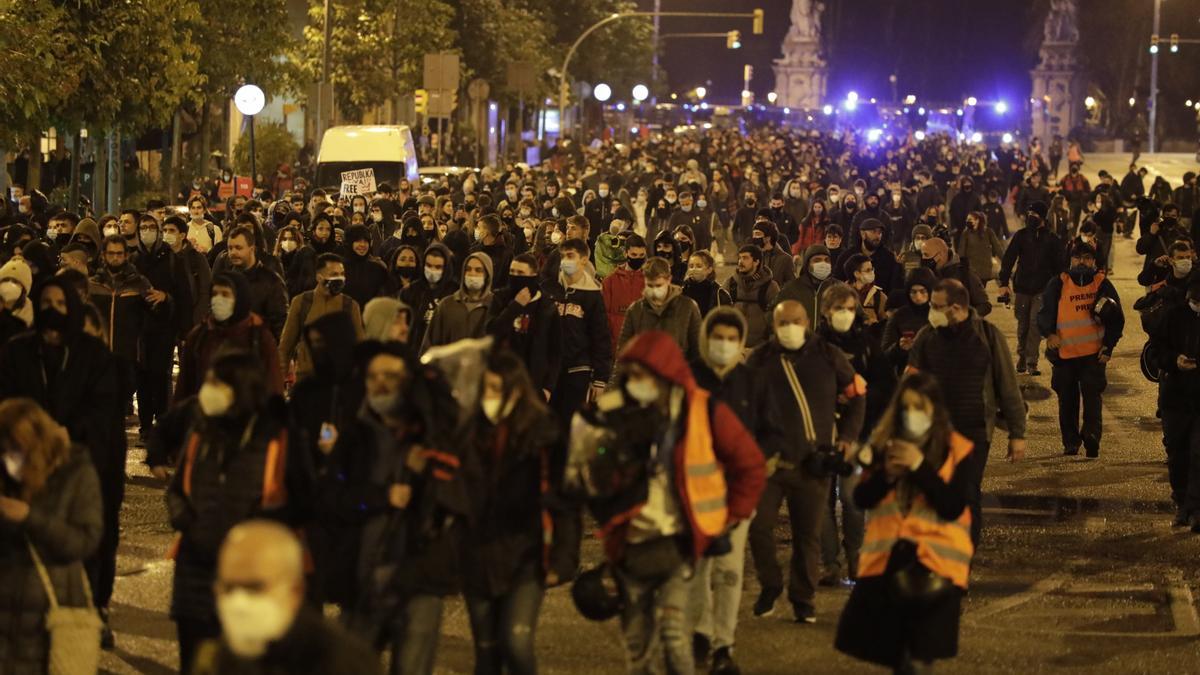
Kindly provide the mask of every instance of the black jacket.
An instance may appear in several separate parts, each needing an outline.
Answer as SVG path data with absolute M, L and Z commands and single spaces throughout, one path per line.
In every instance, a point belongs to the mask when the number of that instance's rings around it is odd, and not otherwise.
M 579 285 L 566 289 L 557 281 L 543 286 L 543 292 L 556 304 L 561 320 L 562 342 L 562 369 L 566 372 L 590 372 L 592 382 L 604 384 L 610 379 L 613 357 L 612 337 L 609 329 L 608 318 L 600 288 L 590 276 L 586 275 Z
M 345 259 L 346 282 L 344 292 L 348 296 L 356 301 L 360 308 L 365 306 L 370 300 L 382 294 L 389 281 L 388 273 L 381 260 L 371 255 L 359 256 L 348 250 Z
M 302 607 L 291 627 L 281 639 L 270 644 L 265 654 L 255 660 L 247 660 L 236 657 L 220 639 L 203 642 L 197 652 L 190 675 L 339 675 L 345 673 L 368 675 L 378 675 L 382 673 L 378 656 L 369 645 L 334 622 L 326 619 L 317 611 L 308 607 Z
M 865 442 L 889 403 L 897 382 L 896 374 L 880 346 L 874 332 L 864 327 L 860 315 L 847 333 L 838 333 L 823 319 L 817 331 L 824 339 L 841 350 L 855 370 L 867 383 L 866 401 L 863 422 L 858 440 Z
M 139 244 L 138 254 L 134 259 L 135 267 L 150 283 L 154 289 L 165 292 L 171 300 L 170 312 L 162 311 L 153 316 L 147 327 L 157 332 L 169 331 L 179 338 L 187 334 L 191 327 L 193 320 L 194 299 L 192 291 L 192 280 L 186 263 L 179 259 L 167 245 L 160 242 L 149 248 Z
M 242 271 L 250 285 L 251 311 L 262 317 L 269 327 L 275 339 L 279 341 L 287 318 L 288 306 L 287 290 L 283 278 L 260 262 L 253 267 Z
M 1159 401 L 1162 408 L 1166 410 L 1194 413 L 1200 412 L 1200 369 L 1185 371 L 1178 368 L 1178 356 L 1200 360 L 1200 314 L 1191 309 L 1185 301 L 1169 309 L 1161 331 L 1154 336 L 1154 348 L 1152 352 L 1159 366 L 1164 372 Z
M 515 292 L 510 289 L 503 289 L 494 293 L 486 321 L 486 332 L 497 339 L 499 344 L 505 345 L 521 358 L 528 370 L 535 389 L 553 392 L 561 369 L 562 357 L 562 327 L 556 303 L 544 294 L 523 307 L 513 299 Z
M 316 284 L 315 269 L 317 254 L 310 246 L 303 246 L 291 253 L 281 252 L 280 261 L 284 268 L 284 274 L 288 297 L 289 299 L 306 291 L 313 290 Z
M 719 285 L 714 278 L 710 278 L 697 282 L 688 279 L 684 281 L 682 288 L 683 295 L 693 300 L 697 305 L 702 320 L 713 307 L 723 306 L 729 306 L 733 304 L 733 300 L 729 291 Z

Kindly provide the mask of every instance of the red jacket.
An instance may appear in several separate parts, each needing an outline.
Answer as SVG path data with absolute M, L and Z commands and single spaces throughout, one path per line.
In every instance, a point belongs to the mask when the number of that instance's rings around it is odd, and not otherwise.
M 756 508 L 766 484 L 766 470 L 764 456 L 758 444 L 733 411 L 724 403 L 713 398 L 710 423 L 714 453 L 725 475 L 728 517 L 732 522 L 749 519 Z M 637 335 L 622 352 L 618 362 L 637 362 L 660 377 L 684 389 L 689 403 L 693 394 L 700 389 L 680 349 L 671 336 L 663 331 L 650 331 Z M 683 511 L 687 516 L 692 539 L 692 551 L 695 558 L 701 558 L 712 540 L 700 532 L 692 506 L 689 502 L 685 485 L 686 476 L 685 437 L 680 437 L 674 454 L 676 494 Z M 610 556 L 623 547 L 627 526 L 639 509 L 622 515 L 623 522 L 606 524 L 604 530 L 609 538 L 605 543 Z
M 617 266 L 613 271 L 602 283 L 602 296 L 606 310 L 613 346 L 618 345 L 626 312 L 633 303 L 642 298 L 644 287 L 644 277 L 642 272 L 627 269 L 623 266 Z
M 218 325 L 211 316 L 204 322 L 193 328 L 180 351 L 180 371 L 176 386 L 174 400 L 179 401 L 198 393 L 207 372 L 220 348 L 230 347 L 250 351 L 257 343 L 257 352 L 261 359 L 265 370 L 267 386 L 272 394 L 283 395 L 283 381 L 277 344 L 270 330 L 259 315 L 251 313 L 243 319 L 226 326 Z

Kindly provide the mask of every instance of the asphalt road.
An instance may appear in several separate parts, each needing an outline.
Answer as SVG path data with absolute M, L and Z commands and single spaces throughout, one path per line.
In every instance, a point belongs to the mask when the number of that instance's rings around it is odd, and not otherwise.
M 1143 292 L 1133 279 L 1141 265 L 1130 240 L 1117 240 L 1115 281 L 1128 316 L 1126 332 L 1108 369 L 1109 387 L 1104 400 L 1104 440 L 1099 460 L 1062 457 L 1048 366 L 1040 377 L 1022 377 L 1030 414 L 1028 459 L 1016 465 L 1005 461 L 1003 431 L 997 431 L 985 481 L 985 534 L 973 567 L 971 590 L 965 604 L 959 657 L 941 667 L 948 672 L 1200 673 L 1200 624 L 1195 603 L 1200 536 L 1172 527 L 1159 425 L 1155 417 L 1156 389 L 1140 375 L 1137 358 L 1145 338 L 1131 305 Z M 169 673 L 178 669 L 173 625 L 167 617 L 172 564 L 162 558 L 170 539 L 160 487 L 141 464 L 142 450 L 131 451 L 113 617 L 118 649 L 104 656 L 105 673 Z M 880 673 L 832 650 L 834 628 L 848 591 L 823 589 L 817 597 L 817 625 L 793 624 L 785 611 L 763 620 L 749 615 L 758 587 L 749 564 L 736 653 L 746 673 Z M 544 673 L 620 673 L 624 669 L 616 622 L 590 623 L 576 614 L 566 589 L 555 589 L 546 598 L 538 630 L 538 656 Z M 463 605 L 454 600 L 446 613 L 439 652 L 438 673 L 469 673 L 472 665 L 470 634 Z M 1176 181 L 1190 160 L 1166 155 L 1151 167 Z M 1090 174 L 1102 167 L 1121 177 L 1127 157 L 1089 157 Z M 1016 324 L 1010 312 L 999 306 L 990 317 L 1012 341 Z M 585 542 L 585 559 L 599 559 L 599 546 L 592 540 Z M 785 530 L 781 530 L 781 547 L 788 544 Z

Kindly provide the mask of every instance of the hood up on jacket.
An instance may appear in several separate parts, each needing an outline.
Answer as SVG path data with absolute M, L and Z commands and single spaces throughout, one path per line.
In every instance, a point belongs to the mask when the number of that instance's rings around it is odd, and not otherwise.
M 345 312 L 338 311 L 327 314 L 313 321 L 304 327 L 304 339 L 312 360 L 315 375 L 327 382 L 340 382 L 351 376 L 354 363 L 354 353 L 357 337 L 351 316 Z M 321 344 L 320 348 L 314 348 L 313 333 L 320 337 Z
M 67 311 L 67 328 L 66 333 L 63 337 L 65 343 L 69 344 L 82 334 L 84 323 L 84 313 L 83 302 L 75 288 L 71 284 L 59 277 L 51 277 L 40 286 L 38 292 L 38 300 L 49 287 L 55 287 L 61 290 L 66 299 Z M 41 333 L 43 328 L 34 316 L 35 326 Z
M 641 333 L 628 342 L 618 357 L 618 363 L 638 363 L 660 378 L 680 387 L 689 394 L 697 387 L 691 370 L 679 346 L 667 332 L 655 330 Z
M 31 326 L 34 318 L 33 303 L 31 296 L 33 278 L 31 270 L 25 260 L 18 255 L 9 259 L 0 269 L 0 280 L 11 279 L 19 283 L 24 290 L 25 298 L 23 303 L 12 311 L 13 316 L 20 318 L 27 326 Z
M 238 323 L 249 316 L 251 309 L 251 294 L 249 282 L 242 273 L 232 269 L 215 274 L 212 279 L 213 285 L 220 285 L 233 288 L 235 295 L 235 303 L 233 313 L 223 325 L 230 325 Z M 217 321 L 213 317 L 214 324 Z
M 738 341 L 740 350 L 744 352 L 746 347 L 746 339 L 749 327 L 747 321 L 741 312 L 731 306 L 719 306 L 712 309 L 704 318 L 701 325 L 699 339 L 699 347 L 702 359 L 709 368 L 721 378 L 734 368 L 740 360 L 726 366 L 720 366 L 714 363 L 710 357 L 708 342 L 713 323 L 719 320 L 723 323 L 732 322 L 736 323 L 740 328 Z
M 100 244 L 103 240 L 97 221 L 91 218 L 83 218 L 78 223 L 67 243 L 82 243 L 81 235 L 87 237 L 91 242 L 91 248 L 93 255 L 98 254 Z
M 473 259 L 479 260 L 482 264 L 485 270 L 484 286 L 479 292 L 482 297 L 492 293 L 492 285 L 494 277 L 493 268 L 493 263 L 490 256 L 482 252 L 470 253 L 464 260 L 463 271 L 463 277 L 459 282 L 459 291 L 466 297 L 469 293 L 465 284 L 466 270 L 466 266 L 469 261 Z
M 430 243 L 426 248 L 423 254 L 418 258 L 422 267 L 421 271 L 422 279 L 424 274 L 423 267 L 424 263 L 430 253 L 435 251 L 440 253 L 445 261 L 445 265 L 442 278 L 438 283 L 430 285 L 439 287 L 457 282 L 454 278 L 456 266 L 455 265 L 455 257 L 452 251 L 442 243 L 436 241 Z
M 363 311 L 364 331 L 366 340 L 374 340 L 382 342 L 389 342 L 388 333 L 397 316 L 403 314 L 407 324 L 411 325 L 412 313 L 408 305 L 393 297 L 376 297 L 368 302 Z
M 808 272 L 809 265 L 813 257 L 820 255 L 831 256 L 828 248 L 822 244 L 811 244 L 804 252 L 801 258 L 800 266 L 796 271 L 796 276 L 800 277 Z

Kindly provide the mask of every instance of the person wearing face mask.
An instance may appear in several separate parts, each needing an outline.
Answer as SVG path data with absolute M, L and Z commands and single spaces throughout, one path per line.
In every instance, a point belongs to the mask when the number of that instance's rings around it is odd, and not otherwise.
M 280 395 L 284 393 L 283 381 L 277 344 L 262 318 L 249 310 L 249 285 L 242 274 L 231 271 L 217 274 L 213 279 L 210 292 L 210 310 L 205 321 L 195 326 L 186 337 L 180 350 L 180 368 L 173 399 L 179 401 L 198 394 L 203 378 L 218 354 L 234 349 L 246 352 L 259 358 L 265 371 L 266 379 L 271 392 Z
M 1143 274 L 1146 278 L 1167 277 L 1162 273 L 1170 270 L 1168 249 L 1175 242 L 1182 239 L 1189 238 L 1187 232 L 1180 224 L 1178 218 L 1178 209 L 1170 205 L 1163 209 L 1163 217 L 1159 220 L 1152 221 L 1147 230 L 1136 242 L 1136 252 L 1144 257 L 1142 272 L 1138 282 L 1145 286 L 1153 285 L 1154 281 L 1146 282 L 1141 281 Z
M 272 396 L 260 356 L 233 351 L 215 358 L 197 395 L 180 405 L 189 409 L 187 429 L 183 434 L 182 456 L 167 489 L 167 506 L 172 528 L 178 533 L 170 555 L 175 559 L 170 615 L 177 625 L 181 670 L 190 671 L 198 644 L 222 634 L 214 585 L 219 547 L 232 526 L 253 518 L 270 518 L 297 528 L 308 520 L 315 484 L 310 460 L 291 440 L 302 437 L 290 426 L 283 404 Z
M 496 275 L 493 286 L 500 289 L 508 284 L 509 266 L 513 258 L 513 249 L 506 237 L 502 236 L 502 224 L 500 218 L 494 214 L 488 214 L 476 220 L 474 227 L 475 244 L 469 250 L 473 253 L 484 253 L 492 260 Z
M 1025 226 L 1014 233 L 1002 259 L 998 280 L 998 300 L 1005 303 L 1013 302 L 1017 321 L 1017 372 L 1039 375 L 1038 365 L 1041 337 L 1036 326 L 1036 317 L 1040 311 L 1042 295 L 1048 283 L 1061 269 L 1060 261 L 1064 258 L 1063 241 L 1050 231 L 1044 220 L 1045 204 L 1033 204 L 1025 219 Z M 1015 294 L 1015 299 L 1010 301 L 1010 292 Z
M 0 639 L 0 667 L 7 671 L 50 673 L 50 636 L 44 618 L 52 607 L 48 599 L 52 593 L 59 607 L 77 609 L 93 606 L 85 585 L 84 560 L 101 542 L 103 527 L 103 503 L 98 478 L 83 447 L 72 443 L 67 430 L 30 398 L 14 398 L 0 402 L 0 447 L 4 467 L 0 480 L 0 520 L 5 530 L 5 555 L 0 565 L 4 601 L 0 605 L 0 619 L 7 627 Z
M 566 487 L 588 496 L 589 509 L 602 527 L 606 557 L 618 581 L 622 607 L 619 612 L 626 654 L 632 672 L 655 672 L 665 664 L 669 672 L 690 673 L 696 669 L 687 615 L 694 568 L 704 556 L 729 552 L 733 534 L 752 514 L 763 488 L 765 473 L 761 449 L 730 407 L 697 385 L 676 343 L 666 332 L 650 331 L 635 337 L 618 358 L 619 386 L 598 399 L 596 409 L 578 417 L 576 424 L 608 428 L 629 451 L 612 458 L 583 443 L 573 449 L 566 475 Z M 618 486 L 588 487 L 580 465 L 609 465 L 629 456 L 635 458 L 616 468 L 624 478 Z M 661 650 L 647 647 L 661 642 Z
M 796 258 L 796 278 L 786 284 L 781 288 L 776 301 L 791 300 L 800 302 L 811 316 L 818 316 L 820 298 L 825 288 L 836 281 L 832 276 L 832 265 L 828 250 L 822 245 L 812 245 L 802 255 Z
M 45 282 L 31 301 L 36 307 L 34 330 L 15 337 L 0 348 L 0 399 L 26 398 L 34 401 L 69 432 L 72 439 L 87 449 L 99 478 L 103 504 L 104 534 L 99 548 L 87 558 L 87 565 L 96 605 L 105 621 L 104 639 L 107 647 L 113 644 L 111 630 L 107 629 L 108 609 L 113 589 L 119 530 L 119 516 L 125 488 L 126 440 L 124 424 L 124 410 L 119 397 L 119 381 L 116 361 L 102 341 L 84 333 L 84 305 L 80 294 L 65 279 L 55 277 Z
M 743 361 L 747 324 L 741 313 L 731 307 L 716 307 L 705 316 L 700 331 L 700 360 L 691 363 L 692 372 L 698 385 L 709 391 L 715 399 L 725 403 L 762 448 L 768 446 L 781 427 L 768 417 L 765 402 L 767 393 Z M 730 550 L 723 554 L 704 557 L 697 566 L 687 606 L 688 624 L 694 626 L 693 643 L 697 670 L 710 663 L 712 673 L 738 673 L 733 651 L 742 591 L 749 522 L 743 521 L 729 532 Z
M 890 249 L 894 237 L 893 230 L 889 227 L 891 219 L 883 212 L 880 195 L 874 191 L 863 196 L 863 207 L 856 212 L 851 224 L 850 237 L 852 243 L 861 241 L 861 235 L 860 230 L 861 224 L 870 219 L 878 220 L 881 224 L 883 233 L 881 243 L 881 247 Z
M 686 274 L 687 265 L 685 257 L 681 259 L 682 248 L 685 242 L 677 239 L 673 233 L 664 228 L 657 236 L 654 241 L 654 255 L 669 261 L 671 268 L 671 279 L 673 283 L 681 284 Z
M 175 257 L 177 263 L 183 267 L 189 282 L 189 290 L 192 298 L 190 326 L 196 325 L 204 321 L 210 310 L 209 303 L 210 299 L 209 294 L 212 273 L 207 258 L 196 250 L 185 236 L 187 225 L 181 216 L 171 215 L 164 219 L 161 229 L 163 244 L 171 250 Z
M 1102 394 L 1106 386 L 1106 366 L 1123 332 L 1124 316 L 1116 289 L 1103 273 L 1097 270 L 1096 249 L 1085 244 L 1077 244 L 1072 247 L 1069 270 L 1049 282 L 1043 294 L 1042 307 L 1037 316 L 1038 329 L 1046 340 L 1047 356 L 1053 366 L 1051 384 L 1059 400 L 1059 422 L 1065 455 L 1076 456 L 1082 444 L 1089 459 L 1098 457 L 1102 433 Z M 1083 416 L 1080 428 L 1080 403 L 1081 399 Z
M 849 285 L 857 293 L 861 303 L 862 315 L 862 322 L 877 339 L 882 329 L 882 322 L 886 320 L 887 296 L 876 283 L 876 273 L 871 259 L 863 255 L 856 255 L 850 257 L 845 263 L 845 274 L 849 281 Z
M 865 315 L 859 302 L 859 292 L 844 283 L 833 282 L 821 298 L 821 320 L 816 333 L 842 351 L 856 372 L 866 383 L 864 419 L 858 442 L 865 442 L 886 408 L 896 384 L 896 374 L 881 348 L 875 333 L 864 321 Z M 855 579 L 863 535 L 863 513 L 855 506 L 852 496 L 858 479 L 854 476 L 830 478 L 831 490 L 821 535 L 822 561 L 825 573 L 818 583 L 823 586 L 836 586 Z M 838 502 L 841 502 L 842 522 L 839 530 L 836 516 Z M 845 550 L 845 568 L 839 564 L 839 550 Z
M 382 674 L 378 658 L 366 643 L 329 620 L 305 603 L 306 583 L 304 564 L 304 548 L 297 537 L 285 527 L 268 520 L 249 520 L 233 527 L 220 547 L 217 564 L 216 605 L 221 628 L 220 639 L 208 639 L 199 645 L 191 673 L 195 675 L 216 675 L 233 672 L 345 673 Z
M 358 303 L 343 292 L 346 284 L 345 265 L 341 258 L 332 254 L 323 254 L 317 258 L 316 287 L 293 298 L 288 309 L 286 321 L 279 344 L 279 362 L 286 372 L 291 368 L 294 359 L 295 378 L 298 382 L 313 373 L 315 365 L 306 341 L 302 340 L 302 329 L 326 315 L 337 313 L 343 313 L 349 316 L 355 329 L 356 340 L 362 340 L 362 324 L 361 311 Z
M 415 248 L 418 252 L 423 251 L 427 242 L 425 234 L 420 218 L 411 212 L 406 212 L 401 219 L 401 223 L 391 230 L 390 235 L 379 245 L 377 252 L 380 259 L 386 261 L 393 257 L 398 247 L 407 246 Z
M 735 245 L 741 246 L 751 242 L 752 232 L 757 219 L 758 210 L 757 205 L 757 197 L 752 192 L 744 195 L 740 204 L 734 214 L 732 229 L 732 233 Z
M 28 295 L 33 286 L 33 275 L 27 262 L 22 257 L 18 256 L 7 261 L 0 269 L 0 339 L 6 340 L 25 331 L 33 324 L 36 312 Z
M 371 299 L 383 293 L 389 282 L 388 270 L 380 259 L 372 254 L 370 234 L 366 227 L 361 225 L 353 225 L 347 232 L 343 258 L 345 265 L 346 281 L 343 292 L 361 307 Z
M 1151 336 L 1153 347 L 1152 354 L 1157 366 L 1162 369 L 1159 402 L 1163 424 L 1163 442 L 1166 447 L 1171 500 L 1177 508 L 1173 525 L 1189 527 L 1193 533 L 1200 534 L 1200 441 L 1195 429 L 1200 420 L 1196 403 L 1200 398 L 1200 371 L 1197 366 L 1200 355 L 1200 282 L 1193 279 L 1186 286 L 1180 299 L 1168 309 L 1160 327 Z
M 715 307 L 732 305 L 733 300 L 729 292 L 716 281 L 715 261 L 707 251 L 697 251 L 690 256 L 688 263 L 688 270 L 686 279 L 682 287 L 683 295 L 693 300 L 699 309 L 701 316 L 705 316 Z
M 868 512 L 865 543 L 858 570 L 858 580 L 840 617 L 834 647 L 856 658 L 904 672 L 926 672 L 935 660 L 953 658 L 957 653 L 959 620 L 975 547 L 965 533 L 972 521 L 969 503 L 971 455 L 979 450 L 952 426 L 945 398 L 935 377 L 917 373 L 905 377 L 860 457 L 865 469 L 853 496 L 858 507 Z
M 561 320 L 556 305 L 541 291 L 541 284 L 536 273 L 537 266 L 536 259 L 530 254 L 520 254 L 511 263 L 507 287 L 497 290 L 492 299 L 486 322 L 486 332 L 522 360 L 535 388 L 548 400 L 554 389 L 561 368 L 562 348 Z
M 314 288 L 316 284 L 315 269 L 317 254 L 313 248 L 305 243 L 305 239 L 299 227 L 290 223 L 277 233 L 274 255 L 283 267 L 288 299 Z
M 961 259 L 980 280 L 986 290 L 987 283 L 995 278 L 994 270 L 994 260 L 1002 259 L 1005 249 L 1004 245 L 999 238 L 986 224 L 986 217 L 982 212 L 974 211 L 967 215 L 965 228 L 959 232 L 955 245 L 955 249 Z
M 951 232 L 957 237 L 967 226 L 968 214 L 979 211 L 982 205 L 979 195 L 975 188 L 975 179 L 970 176 L 963 176 L 958 183 L 959 189 L 951 200 L 948 208 Z
M 389 279 L 383 290 L 381 297 L 398 297 L 401 292 L 415 284 L 421 277 L 421 255 L 415 247 L 407 245 L 402 245 L 394 250 L 385 263 L 388 270 Z
M 463 267 L 463 274 L 459 290 L 451 294 L 437 304 L 420 348 L 422 353 L 431 347 L 449 344 L 465 338 L 478 338 L 485 334 L 487 313 L 493 299 L 492 282 L 494 275 L 491 258 L 485 253 L 473 253 L 468 255 Z
M 688 241 L 695 247 L 691 250 L 706 250 L 710 247 L 712 239 L 712 227 L 711 216 L 696 208 L 695 201 L 695 196 L 689 189 L 678 193 L 678 201 L 679 207 L 667 221 L 663 231 L 668 231 L 677 236 L 681 229 L 686 227 L 689 234 Z M 698 238 L 696 232 L 702 232 L 703 236 Z
M 788 180 L 782 191 L 783 203 L 783 208 L 792 221 L 798 224 L 805 221 L 809 210 L 809 205 L 806 195 L 806 189 L 803 181 L 798 178 Z M 798 241 L 799 237 L 794 234 L 788 238 L 792 241 Z
M 561 498 L 559 480 L 546 481 L 561 450 L 560 429 L 518 356 L 503 349 L 495 349 L 488 357 L 482 377 L 478 407 L 468 415 L 463 436 L 463 482 L 470 503 L 466 524 L 460 531 L 459 551 L 463 589 L 474 645 L 476 669 L 489 672 L 536 673 L 535 630 L 545 590 L 570 580 L 577 572 L 582 525 L 575 502 Z
M 940 237 L 933 237 L 926 242 L 922 249 L 922 263 L 940 279 L 953 279 L 959 281 L 969 292 L 972 309 L 981 317 L 987 316 L 991 311 L 992 307 L 979 276 L 971 268 L 969 262 L 951 251 L 946 240 Z
M 890 244 L 892 250 L 902 253 L 909 247 L 911 232 L 916 223 L 916 213 L 909 198 L 902 189 L 899 183 L 890 184 L 890 189 L 881 199 L 881 212 L 879 219 L 885 223 L 887 231 L 891 233 L 892 237 Z
M 919 331 L 909 352 L 908 370 L 928 373 L 936 377 L 945 393 L 951 420 L 955 429 L 972 441 L 977 456 L 969 462 L 972 541 L 978 544 L 982 529 L 981 505 L 983 476 L 998 411 L 1002 413 L 1008 428 L 1008 461 L 1016 462 L 1025 458 L 1026 409 L 1006 341 L 1000 330 L 972 310 L 968 290 L 957 279 L 941 279 L 935 284 L 929 300 L 928 323 L 931 328 Z
M 590 232 L 598 234 L 607 231 L 608 225 L 613 218 L 613 204 L 616 198 L 612 193 L 609 181 L 601 180 L 598 185 L 595 197 L 590 200 L 583 208 L 583 214 L 590 223 Z M 594 236 L 588 245 L 595 246 Z
M 788 593 L 796 622 L 808 624 L 816 622 L 814 600 L 819 574 L 821 529 L 829 495 L 829 476 L 816 470 L 813 460 L 820 446 L 833 442 L 844 452 L 859 437 L 865 409 L 864 385 L 841 350 L 810 329 L 809 316 L 801 303 L 789 300 L 778 303 L 773 312 L 773 338 L 750 356 L 747 364 L 756 378 L 772 395 L 765 400 L 766 413 L 776 420 L 800 420 L 804 422 L 783 427 L 780 434 L 762 448 L 768 459 L 768 484 L 750 528 L 750 546 L 762 590 L 753 608 L 755 617 L 770 616 L 785 586 L 777 557 L 775 531 L 779 510 L 786 499 L 793 534 Z M 840 399 L 846 401 L 837 415 Z
M 902 293 L 896 292 L 889 296 L 897 302 L 884 328 L 881 340 L 881 348 L 892 364 L 897 375 L 903 372 L 908 360 L 908 352 L 912 348 L 916 334 L 928 323 L 929 296 L 937 281 L 932 272 L 924 268 L 918 268 L 908 274 Z
M 670 335 L 689 361 L 699 359 L 699 340 L 700 314 L 696 303 L 682 293 L 682 289 L 671 282 L 670 265 L 666 259 L 653 257 L 648 259 L 643 269 L 644 283 L 643 297 L 632 304 L 626 314 L 621 333 L 616 343 L 618 351 L 635 336 L 648 331 L 660 331 Z
M 542 289 L 556 305 L 562 321 L 562 358 L 560 370 L 550 403 L 562 425 L 568 425 L 573 415 L 587 402 L 593 400 L 603 392 L 611 372 L 613 351 L 613 343 L 602 289 L 595 279 L 592 267 L 587 261 L 590 251 L 584 239 L 572 238 L 564 241 L 560 247 L 561 261 L 555 280 L 541 283 Z
M 771 270 L 773 279 L 782 286 L 791 280 L 795 273 L 793 261 L 788 253 L 789 249 L 785 242 L 781 237 L 778 229 L 772 221 L 760 217 L 760 221 L 755 224 L 751 241 L 761 249 L 763 254 L 762 265 Z
M 618 343 L 625 316 L 630 306 L 643 296 L 644 284 L 643 267 L 647 258 L 647 249 L 645 240 L 637 234 L 632 234 L 626 239 L 624 248 L 625 258 L 624 262 L 613 269 L 612 273 L 605 277 L 602 284 L 602 297 L 607 317 L 612 344 Z

